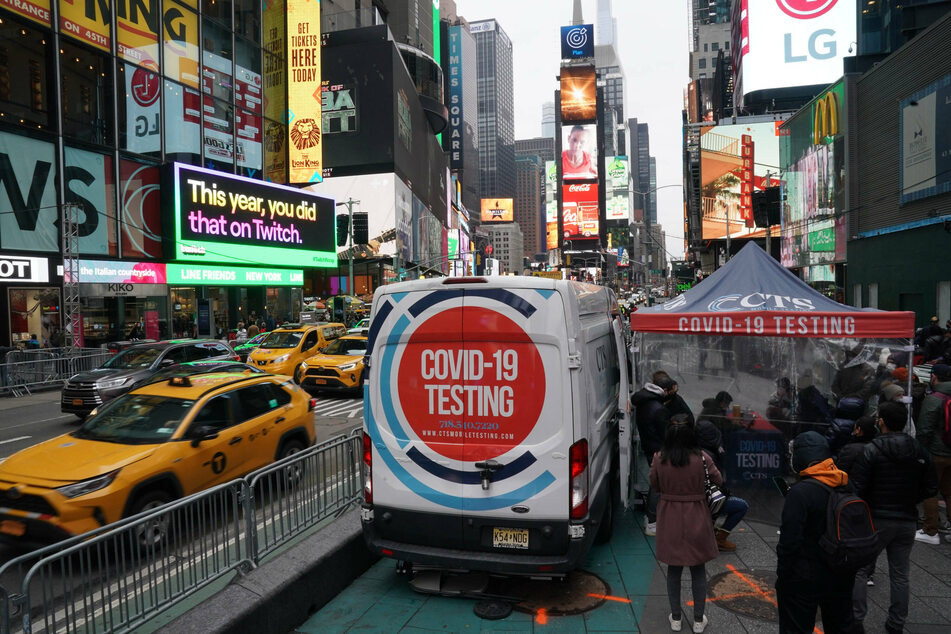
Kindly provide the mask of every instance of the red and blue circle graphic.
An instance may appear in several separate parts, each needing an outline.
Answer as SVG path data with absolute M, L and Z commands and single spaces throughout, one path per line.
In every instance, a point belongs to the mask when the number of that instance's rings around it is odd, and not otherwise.
M 538 348 L 524 330 L 511 319 L 496 311 L 480 307 L 458 307 L 439 312 L 416 328 L 405 348 L 398 368 L 397 385 L 400 403 L 408 424 L 419 439 L 434 452 L 451 459 L 470 462 L 495 458 L 522 444 L 535 427 L 544 405 L 546 390 L 545 370 Z

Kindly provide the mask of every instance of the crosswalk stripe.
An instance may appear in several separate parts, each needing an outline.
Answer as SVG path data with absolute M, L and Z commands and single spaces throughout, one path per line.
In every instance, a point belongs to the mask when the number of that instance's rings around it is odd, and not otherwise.
M 345 414 L 350 418 L 355 418 L 362 415 L 363 405 L 362 398 L 358 398 L 342 400 L 338 399 L 329 399 L 323 400 L 318 398 L 314 411 L 319 415 L 324 416 L 337 416 Z

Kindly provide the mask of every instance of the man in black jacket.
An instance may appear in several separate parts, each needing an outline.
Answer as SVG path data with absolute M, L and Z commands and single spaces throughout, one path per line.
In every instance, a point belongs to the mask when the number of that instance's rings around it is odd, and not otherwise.
M 648 383 L 631 397 L 631 404 L 635 411 L 635 419 L 642 450 L 650 466 L 656 452 L 662 448 L 663 440 L 670 422 L 670 413 L 665 405 L 672 393 L 674 383 L 669 377 L 661 376 L 653 383 Z M 649 489 L 646 510 L 645 533 L 650 536 L 656 534 L 656 508 L 659 494 Z
M 868 443 L 850 471 L 857 494 L 868 503 L 881 543 L 888 556 L 890 585 L 890 605 L 885 625 L 886 633 L 901 632 L 908 613 L 910 552 L 914 544 L 917 525 L 917 503 L 936 494 L 937 486 L 934 464 L 930 455 L 920 447 L 916 440 L 903 432 L 907 419 L 907 409 L 903 404 L 885 401 L 878 406 L 878 426 L 882 435 Z M 867 569 L 862 569 L 856 576 L 853 593 L 853 609 L 858 632 L 864 631 L 860 625 L 867 613 L 866 589 Z
M 828 488 L 806 481 L 811 479 L 833 488 L 846 485 L 849 477 L 833 463 L 827 440 L 815 430 L 801 433 L 793 442 L 792 464 L 800 479 L 786 494 L 783 506 L 779 541 L 776 548 L 778 560 L 776 585 L 780 634 L 812 634 L 815 625 L 817 609 L 821 609 L 824 632 L 850 633 L 853 621 L 850 601 L 855 575 L 833 571 L 820 556 L 819 540 L 826 530 L 828 500 L 830 493 Z

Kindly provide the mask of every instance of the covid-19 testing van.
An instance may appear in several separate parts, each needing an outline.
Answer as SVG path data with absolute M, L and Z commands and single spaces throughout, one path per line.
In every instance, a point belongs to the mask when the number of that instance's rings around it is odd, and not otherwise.
M 417 565 L 539 576 L 559 576 L 578 566 L 596 536 L 608 540 L 617 504 L 626 502 L 630 453 L 626 350 L 615 296 L 610 289 L 595 285 L 530 277 L 476 277 L 429 279 L 383 286 L 375 292 L 368 345 L 368 373 L 364 390 L 364 456 L 366 479 L 362 524 L 366 542 L 374 553 Z

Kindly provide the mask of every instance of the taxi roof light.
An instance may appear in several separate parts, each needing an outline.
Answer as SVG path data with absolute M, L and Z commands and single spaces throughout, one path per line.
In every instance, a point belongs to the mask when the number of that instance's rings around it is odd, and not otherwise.
M 174 376 L 169 379 L 168 385 L 172 386 L 183 387 L 191 387 L 192 384 L 188 376 Z

